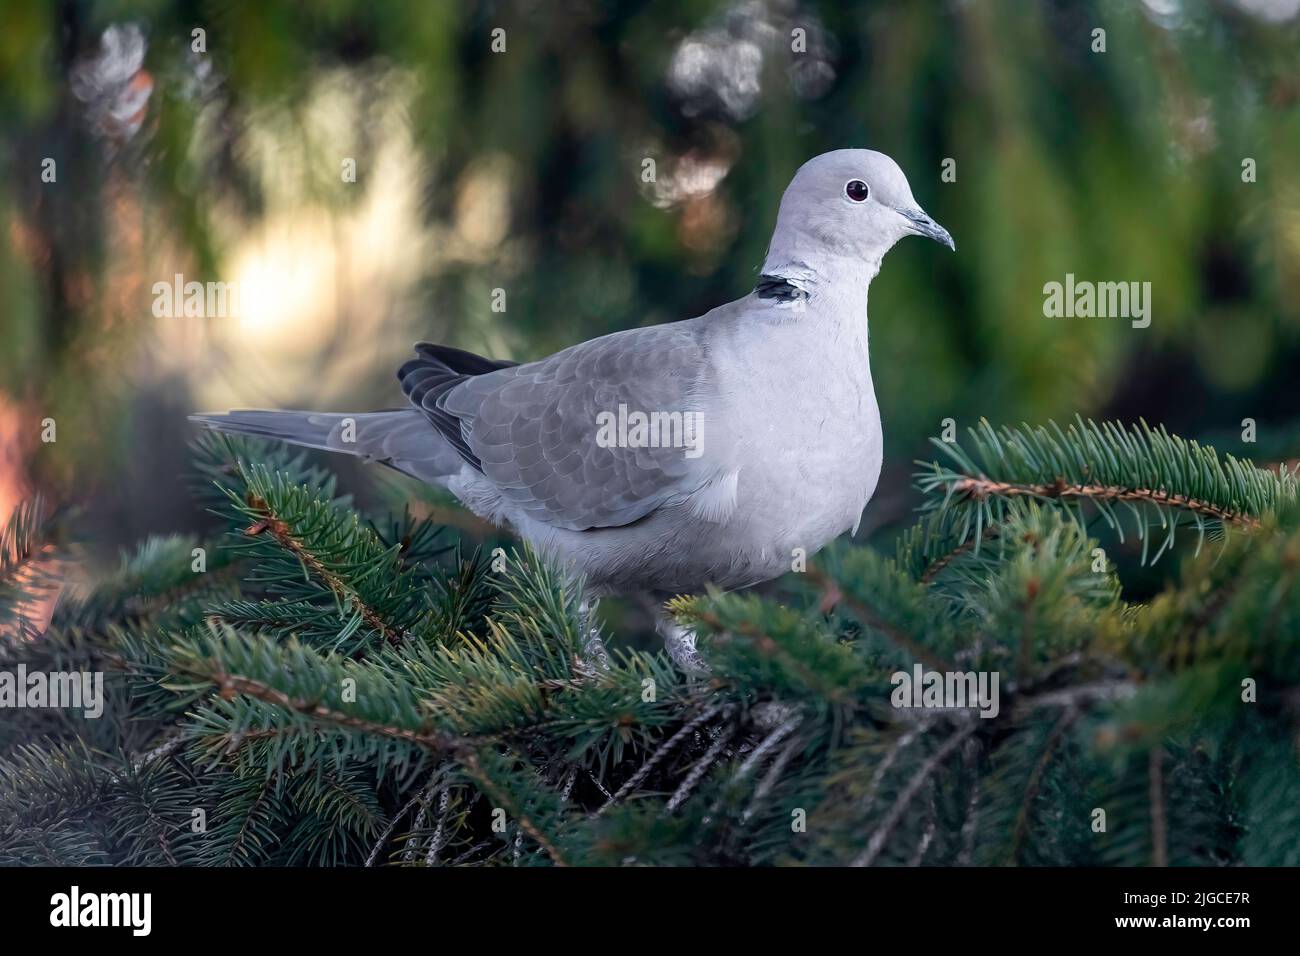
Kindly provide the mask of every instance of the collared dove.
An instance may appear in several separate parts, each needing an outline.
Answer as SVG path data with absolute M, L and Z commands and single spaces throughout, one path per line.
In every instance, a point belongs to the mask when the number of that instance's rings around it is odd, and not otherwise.
M 868 357 L 867 292 L 886 252 L 906 234 L 924 235 L 955 249 L 951 236 L 919 207 L 898 164 L 878 151 L 843 149 L 817 156 L 800 167 L 782 198 L 769 249 L 755 291 L 694 319 L 611 333 L 526 364 L 492 360 L 446 346 L 422 344 L 397 373 L 408 407 L 368 413 L 248 410 L 192 418 L 216 430 L 264 436 L 377 461 L 450 491 L 475 514 L 511 530 L 586 582 L 590 597 L 647 591 L 658 599 L 706 587 L 743 588 L 780 575 L 839 535 L 855 529 L 877 483 L 882 461 L 882 431 Z M 675 661 L 688 670 L 700 669 L 693 637 L 661 613 L 658 626 Z

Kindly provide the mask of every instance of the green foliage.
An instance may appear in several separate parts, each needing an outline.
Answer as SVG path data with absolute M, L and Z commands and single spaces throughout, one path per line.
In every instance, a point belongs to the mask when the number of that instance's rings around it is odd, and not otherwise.
M 994 429 L 986 420 L 970 432 L 971 452 L 954 443 L 931 440 L 955 466 L 932 463 L 917 476 L 919 489 L 932 495 L 930 508 L 947 513 L 958 544 L 970 542 L 978 551 L 985 531 L 1003 525 L 1008 502 L 1019 497 L 1055 501 L 1074 510 L 1083 524 L 1085 504 L 1092 504 L 1123 541 L 1122 509 L 1130 515 L 1146 561 L 1151 528 L 1158 527 L 1165 533 L 1153 560 L 1174 544 L 1176 527 L 1189 522 L 1195 525 L 1199 542 L 1231 523 L 1253 525 L 1258 516 L 1296 501 L 1297 483 L 1293 473 L 1263 470 L 1229 456 L 1221 459 L 1215 450 L 1145 425 L 1134 428 L 1115 423 L 1098 424 L 1079 418 L 1064 430 L 1057 426 Z
M 30 627 L 28 619 L 34 601 L 53 586 L 57 580 L 50 567 L 56 558 L 57 525 L 49 522 L 44 502 L 39 495 L 18 505 L 0 530 L 0 635 L 11 632 L 15 635 L 26 633 Z
M 1069 429 L 982 429 L 921 475 L 924 511 L 890 556 L 850 543 L 831 547 L 780 596 L 712 593 L 673 601 L 679 620 L 695 629 L 711 675 L 678 675 L 664 654 L 627 651 L 597 627 L 575 583 L 528 551 L 507 553 L 504 572 L 459 552 L 443 530 L 409 514 L 374 521 L 359 514 L 320 469 L 259 443 L 207 438 L 197 449 L 198 468 L 220 491 L 206 496 L 228 532 L 209 544 L 206 571 L 194 571 L 195 538 L 152 539 L 93 587 L 61 599 L 44 634 L 11 633 L 0 647 L 0 669 L 105 671 L 105 711 L 99 720 L 52 708 L 16 709 L 0 728 L 0 863 L 156 865 L 976 865 L 1295 864 L 1300 825 L 1295 690 L 1300 681 L 1300 513 L 1293 475 L 1262 471 L 1158 431 L 1079 423 Z M 1195 542 L 1165 546 L 1167 582 L 1155 599 L 1135 605 L 1079 513 L 1083 498 L 1101 515 L 1133 503 L 1143 530 L 1201 517 Z M 997 691 L 959 706 L 900 707 L 899 675 L 929 670 L 997 675 Z M 5 554 L 22 557 L 39 538 L 29 508 L 12 523 Z M 27 600 L 16 590 L 0 621 L 14 621 Z M 1198 546 L 1213 531 L 1219 547 Z

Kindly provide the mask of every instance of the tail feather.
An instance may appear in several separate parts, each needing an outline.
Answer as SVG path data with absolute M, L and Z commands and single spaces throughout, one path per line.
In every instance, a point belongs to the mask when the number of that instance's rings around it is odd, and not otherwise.
M 197 414 L 189 419 L 215 431 L 275 439 L 299 446 L 346 454 L 387 465 L 421 480 L 436 483 L 460 471 L 464 461 L 417 409 L 410 408 L 366 413 L 328 413 L 288 410 L 234 410 L 227 414 Z

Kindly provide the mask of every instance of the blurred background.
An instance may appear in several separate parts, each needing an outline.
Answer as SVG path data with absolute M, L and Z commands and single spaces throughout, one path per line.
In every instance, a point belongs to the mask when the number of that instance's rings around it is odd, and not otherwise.
M 105 561 L 145 534 L 202 528 L 205 519 L 188 492 L 190 411 L 260 406 L 360 410 L 401 404 L 394 371 L 419 339 L 525 361 L 604 332 L 695 316 L 752 289 L 785 184 L 802 161 L 833 147 L 872 147 L 901 164 L 920 203 L 955 235 L 957 254 L 915 239 L 893 250 L 871 292 L 871 347 L 887 442 L 885 474 L 858 536 L 880 535 L 910 518 L 910 473 L 943 421 L 1013 423 L 1086 415 L 1148 420 L 1263 462 L 1300 453 L 1300 0 L 958 0 L 577 2 L 2 0 L 0 21 L 0 515 L 33 490 L 82 509 L 92 552 Z M 1151 282 L 1152 323 L 1044 317 L 1043 286 L 1070 273 L 1083 280 Z M 175 278 L 238 285 L 238 315 L 157 314 L 155 285 Z M 419 494 L 371 469 L 348 468 L 343 479 L 365 502 Z M 1257 421 L 1257 442 L 1242 442 L 1242 419 Z M 58 440 L 41 441 L 49 418 Z

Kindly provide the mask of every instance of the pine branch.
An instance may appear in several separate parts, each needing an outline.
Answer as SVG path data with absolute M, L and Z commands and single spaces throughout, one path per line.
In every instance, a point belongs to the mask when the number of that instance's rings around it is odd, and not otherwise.
M 445 787 L 441 791 L 439 796 L 438 823 L 430 839 L 424 862 L 426 866 L 433 866 L 437 860 L 438 855 L 449 840 L 444 835 L 447 825 L 450 800 L 450 789 Z
M 58 554 L 60 533 L 58 523 L 50 520 L 44 499 L 38 495 L 16 505 L 0 531 L 0 625 L 11 625 L 20 631 L 25 627 L 25 609 L 57 584 L 51 566 Z
M 850 651 L 830 638 L 821 622 L 782 606 L 761 603 L 752 596 L 717 594 L 705 600 L 678 601 L 669 605 L 678 618 L 698 628 L 705 628 L 714 635 L 710 655 L 737 677 L 758 663 L 757 680 L 778 697 L 816 696 L 834 704 L 852 704 L 858 690 L 868 682 L 869 673 Z
M 1068 433 L 980 432 L 970 460 L 931 486 L 930 510 L 899 538 L 892 557 L 842 543 L 824 551 L 796 597 L 723 594 L 672 601 L 673 614 L 699 631 L 713 676 L 687 681 L 663 655 L 611 650 L 603 666 L 592 666 L 590 610 L 578 584 L 524 548 L 498 573 L 477 557 L 462 561 L 440 528 L 406 514 L 376 522 L 333 495 L 332 478 L 280 456 L 281 471 L 223 459 L 214 466 L 237 537 L 210 579 L 190 571 L 188 538 L 151 541 L 83 601 L 66 603 L 43 642 L 0 643 L 0 655 L 42 671 L 113 668 L 111 719 L 89 727 L 47 718 L 0 733 L 0 862 L 324 865 L 643 862 L 744 864 L 1195 863 L 1290 860 L 1287 841 L 1300 831 L 1292 704 L 1300 679 L 1300 517 L 1293 478 L 1222 462 L 1160 433 L 1114 432 L 1081 423 Z M 1096 568 L 1080 505 L 1138 514 L 1144 531 L 1195 521 L 1202 534 L 1240 527 L 1216 554 L 1191 555 L 1150 604 L 1127 604 L 1113 565 Z M 937 672 L 1000 672 L 1003 709 L 993 718 L 891 707 L 890 674 L 916 661 Z M 1110 835 L 1041 822 L 1082 818 L 1098 804 L 1115 815 Z M 190 806 L 217 807 L 215 828 L 193 840 L 183 822 Z M 817 828 L 793 842 L 786 807 L 815 807 Z M 1262 707 L 1242 707 L 1242 674 L 1256 680 Z M 483 804 L 507 812 L 506 832 L 489 831 Z M 52 740 L 37 753 L 20 750 L 32 727 Z
M 724 704 L 714 704 L 704 709 L 689 720 L 654 752 L 638 769 L 600 808 L 597 813 L 602 814 L 633 792 L 672 751 L 710 720 L 721 713 L 725 718 L 731 710 Z
M 1164 753 L 1162 747 L 1151 747 L 1149 758 L 1149 793 L 1152 827 L 1152 866 L 1163 867 L 1168 866 L 1168 853 L 1163 770 L 1162 764 Z
M 1073 707 L 1066 707 L 1053 728 L 1042 750 L 1025 787 L 1024 794 L 1016 821 L 1008 856 L 1010 864 L 1018 863 L 1020 848 L 1030 829 L 1033 805 L 1039 794 L 1044 773 L 1065 734 L 1078 718 L 1078 711 Z
M 803 743 L 797 735 L 790 738 L 777 754 L 756 788 L 749 803 L 741 816 L 742 823 L 748 823 L 755 815 L 759 806 L 770 794 Z
M 736 733 L 736 726 L 727 723 L 718 732 L 716 738 L 705 753 L 692 767 L 668 801 L 664 808 L 666 813 L 672 814 L 685 802 L 691 792 L 717 760 Z
M 329 708 L 316 701 L 292 697 L 261 682 L 218 670 L 204 671 L 197 669 L 193 672 L 212 681 L 218 688 L 222 696 L 228 698 L 236 694 L 242 694 L 265 702 L 283 710 L 298 713 L 316 720 L 347 729 L 376 736 L 392 738 L 436 752 L 458 752 L 476 742 L 433 731 L 417 731 L 401 727 L 384 725 Z
M 1179 493 L 1147 488 L 1132 488 L 1116 485 L 1086 484 L 1069 484 L 1062 478 L 1046 483 L 1015 483 L 973 477 L 956 479 L 946 489 L 955 495 L 982 502 L 993 497 L 1011 498 L 1028 497 L 1040 500 L 1055 500 L 1085 499 L 1095 501 L 1142 503 L 1182 509 L 1228 524 L 1233 524 L 1249 530 L 1257 530 L 1261 527 L 1258 519 L 1239 510 L 1220 506 Z
M 945 526 L 955 532 L 958 545 L 972 540 L 976 552 L 987 529 L 1000 525 L 1007 503 L 1021 497 L 1061 505 L 1084 521 L 1077 507 L 1088 502 L 1123 539 L 1123 525 L 1115 513 L 1119 506 L 1131 512 L 1145 555 L 1152 525 L 1166 529 L 1166 539 L 1156 557 L 1172 544 L 1178 515 L 1186 516 L 1195 526 L 1199 544 L 1209 532 L 1230 528 L 1258 531 L 1262 515 L 1292 505 L 1298 496 L 1296 474 L 1263 469 L 1170 434 L 1142 423 L 1132 428 L 1116 423 L 1097 424 L 1080 418 L 1063 430 L 1053 422 L 1046 427 L 994 428 L 985 420 L 969 431 L 971 451 L 953 443 L 933 441 L 953 467 L 918 461 L 917 485 L 930 499 L 926 508 L 944 517 Z
M 953 669 L 941 657 L 915 639 L 903 629 L 856 597 L 845 594 L 830 575 L 813 566 L 808 569 L 807 574 L 810 581 L 821 589 L 826 597 L 824 603 L 834 604 L 842 601 L 858 619 L 879 631 L 914 660 L 921 662 L 931 669 L 944 671 Z
M 519 828 L 539 845 L 556 866 L 566 868 L 569 864 L 558 846 L 542 829 L 526 808 L 519 804 L 505 787 L 500 786 L 485 766 L 478 752 L 470 750 L 462 755 L 459 762 L 465 771 L 479 786 L 485 794 L 517 821 Z
M 301 539 L 294 535 L 288 523 L 278 516 L 267 501 L 259 496 L 254 495 L 249 498 L 248 505 L 260 519 L 243 531 L 246 536 L 253 537 L 268 531 L 280 546 L 293 555 L 331 591 L 343 606 L 356 610 L 367 625 L 391 644 L 398 644 L 404 637 L 385 622 L 374 609 L 366 604 L 356 592 L 341 577 L 330 569 L 307 548 Z
M 864 850 L 851 864 L 856 867 L 870 866 L 876 859 L 918 792 L 944 760 L 956 749 L 977 729 L 977 718 L 953 733 L 912 777 L 880 824 L 872 834 Z

